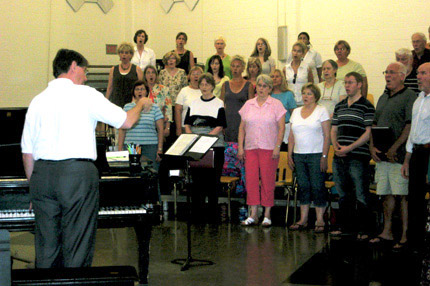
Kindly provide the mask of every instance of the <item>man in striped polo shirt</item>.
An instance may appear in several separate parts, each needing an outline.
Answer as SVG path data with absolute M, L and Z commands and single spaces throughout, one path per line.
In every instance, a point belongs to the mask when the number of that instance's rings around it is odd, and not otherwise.
M 368 206 L 369 178 L 369 164 L 370 158 L 369 145 L 368 141 L 370 136 L 375 110 L 372 104 L 362 96 L 361 91 L 363 83 L 363 77 L 354 71 L 345 75 L 345 87 L 347 94 L 347 98 L 337 104 L 335 108 L 332 121 L 331 138 L 335 153 L 333 164 L 333 171 L 334 179 L 339 196 L 339 230 L 331 232 L 332 235 L 340 235 L 343 233 L 357 233 L 357 239 L 362 240 L 367 239 L 370 226 L 370 212 Z

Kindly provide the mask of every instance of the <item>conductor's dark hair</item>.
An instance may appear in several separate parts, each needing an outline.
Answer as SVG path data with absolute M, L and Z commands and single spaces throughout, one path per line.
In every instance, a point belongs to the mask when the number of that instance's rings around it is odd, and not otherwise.
M 137 31 L 136 32 L 133 39 L 136 44 L 137 42 L 137 38 L 140 34 L 144 33 L 142 34 L 145 34 L 145 39 L 144 43 L 145 45 L 148 40 L 148 36 L 146 32 L 142 29 L 141 29 Z
M 58 78 L 61 74 L 66 73 L 68 72 L 73 61 L 74 61 L 78 64 L 77 65 L 84 68 L 88 66 L 88 62 L 86 58 L 78 52 L 77 52 L 73 50 L 64 49 L 60 49 L 57 53 L 54 59 L 53 64 L 53 74 L 55 78 Z

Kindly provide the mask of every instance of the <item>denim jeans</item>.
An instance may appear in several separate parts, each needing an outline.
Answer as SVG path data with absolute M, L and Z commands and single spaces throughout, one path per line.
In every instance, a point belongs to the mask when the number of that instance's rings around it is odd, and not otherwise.
M 309 205 L 313 200 L 315 207 L 325 207 L 327 204 L 327 192 L 325 188 L 325 173 L 321 172 L 320 168 L 320 164 L 322 153 L 306 154 L 300 154 L 294 153 L 293 157 L 295 165 L 296 173 L 299 189 L 298 194 L 298 198 L 301 205 Z
M 341 158 L 335 156 L 333 162 L 333 172 L 334 180 L 339 196 L 339 225 L 342 230 L 354 232 L 367 232 L 369 231 L 371 216 L 368 204 L 370 172 L 368 160 L 361 160 L 349 158 Z

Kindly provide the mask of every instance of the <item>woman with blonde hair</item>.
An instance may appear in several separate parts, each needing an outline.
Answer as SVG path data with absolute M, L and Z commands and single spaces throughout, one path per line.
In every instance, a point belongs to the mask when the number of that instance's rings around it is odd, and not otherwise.
M 137 66 L 131 63 L 132 58 L 134 53 L 134 49 L 130 43 L 122 42 L 118 49 L 118 53 L 120 60 L 120 64 L 112 67 L 110 70 L 107 90 L 106 93 L 106 98 L 115 104 L 122 108 L 123 108 L 126 103 L 130 103 L 133 97 L 132 90 L 133 84 L 138 80 L 143 80 L 143 75 L 142 70 Z
M 252 57 L 248 59 L 248 61 L 246 70 L 247 74 L 246 79 L 251 82 L 252 85 L 255 92 L 256 83 L 256 80 L 258 76 L 262 73 L 262 66 L 260 60 L 257 58 Z
M 290 122 L 289 124 L 290 117 L 293 111 L 297 106 L 296 101 L 295 103 L 294 95 L 292 91 L 288 89 L 288 86 L 285 78 L 282 73 L 280 69 L 275 69 L 270 75 L 273 82 L 273 88 L 271 96 L 276 99 L 280 100 L 286 110 L 285 119 L 285 133 L 282 146 L 281 147 L 281 151 L 287 151 L 288 138 L 290 130 Z
M 322 59 L 320 53 L 313 49 L 312 45 L 310 42 L 310 37 L 308 33 L 306 32 L 301 32 L 298 36 L 297 41 L 299 41 L 303 42 L 306 48 L 304 53 L 303 60 L 304 63 L 308 64 L 311 69 L 313 74 L 313 78 L 315 83 L 319 83 L 321 81 L 322 67 Z M 290 63 L 292 60 L 292 54 L 290 53 L 287 60 L 287 63 Z
M 275 60 L 271 57 L 271 49 L 268 41 L 264 38 L 259 38 L 256 43 L 254 50 L 251 55 L 251 57 L 254 57 L 259 59 L 261 63 L 262 67 L 262 74 L 266 74 L 268 75 L 272 72 L 273 72 L 276 66 L 275 64 Z
M 302 61 L 305 54 L 306 48 L 305 44 L 301 41 L 297 41 L 292 47 L 292 61 L 284 69 L 284 73 L 286 77 L 288 84 L 291 88 L 294 93 L 295 99 L 298 106 L 303 105 L 301 90 L 302 86 L 309 82 L 314 82 L 313 75 L 311 70 L 307 64 Z

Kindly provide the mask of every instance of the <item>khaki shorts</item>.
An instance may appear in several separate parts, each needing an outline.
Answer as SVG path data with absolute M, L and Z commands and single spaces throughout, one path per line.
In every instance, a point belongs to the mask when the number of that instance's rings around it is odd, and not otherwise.
M 401 169 L 402 165 L 398 163 L 380 162 L 381 163 L 376 163 L 375 180 L 377 184 L 377 189 L 376 191 L 378 195 L 408 195 L 408 179 L 403 178 L 401 175 Z

